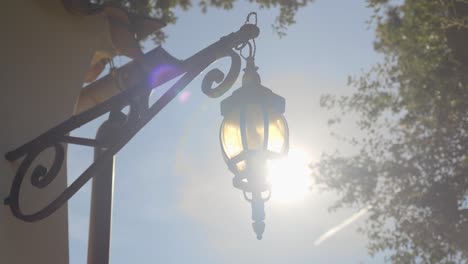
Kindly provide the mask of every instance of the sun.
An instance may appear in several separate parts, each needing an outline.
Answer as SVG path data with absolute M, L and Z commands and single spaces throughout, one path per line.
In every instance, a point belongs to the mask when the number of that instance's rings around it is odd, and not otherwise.
M 308 166 L 310 159 L 306 152 L 302 149 L 298 148 L 291 148 L 287 157 L 281 159 L 268 161 L 268 175 L 271 186 L 271 199 L 275 201 L 288 203 L 292 202 L 296 202 L 304 199 L 309 191 L 310 181 L 311 181 L 310 170 Z

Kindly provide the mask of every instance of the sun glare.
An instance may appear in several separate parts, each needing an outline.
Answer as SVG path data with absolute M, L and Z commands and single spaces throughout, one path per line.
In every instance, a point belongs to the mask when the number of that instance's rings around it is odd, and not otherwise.
M 295 202 L 304 199 L 308 191 L 310 183 L 310 169 L 307 167 L 310 162 L 308 155 L 304 150 L 297 148 L 292 148 L 289 152 L 288 156 L 282 159 L 269 161 L 268 166 L 268 172 L 272 190 L 271 200 L 283 202 Z

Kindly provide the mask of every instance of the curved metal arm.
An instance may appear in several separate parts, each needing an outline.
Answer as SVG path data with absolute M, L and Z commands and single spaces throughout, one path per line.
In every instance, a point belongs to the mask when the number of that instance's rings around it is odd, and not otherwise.
M 228 35 L 184 61 L 180 61 L 169 55 L 160 47 L 152 51 L 152 56 L 166 59 L 159 65 L 168 64 L 173 69 L 163 77 L 163 81 L 155 81 L 149 76 L 136 85 L 100 104 L 82 113 L 72 117 L 33 140 L 6 154 L 5 158 L 11 162 L 22 158 L 11 187 L 9 197 L 5 199 L 5 204 L 9 206 L 13 214 L 19 219 L 29 222 L 34 222 L 45 218 L 57 210 L 65 203 L 91 178 L 99 174 L 102 169 L 102 164 L 113 157 L 136 133 L 152 119 L 196 77 L 212 63 L 224 57 L 231 57 L 231 65 L 226 78 L 220 69 L 214 69 L 208 72 L 202 83 L 202 91 L 209 97 L 219 97 L 230 89 L 239 75 L 241 64 L 239 55 L 234 51 L 237 47 L 245 46 L 247 42 L 259 35 L 259 30 L 257 26 L 250 24 L 245 24 L 236 32 Z M 22 211 L 19 204 L 20 189 L 27 172 L 34 161 L 42 152 L 49 148 L 54 148 L 55 152 L 54 160 L 50 170 L 40 164 L 35 168 L 31 176 L 31 184 L 37 188 L 44 188 L 54 180 L 63 164 L 65 155 L 63 147 L 64 143 L 76 144 L 95 147 L 100 146 L 108 149 L 92 164 L 52 202 L 36 212 L 27 214 Z M 94 139 L 81 138 L 68 136 L 70 132 L 107 113 L 117 113 L 124 117 L 121 127 L 108 142 L 100 142 Z M 164 83 L 181 75 L 183 76 L 152 105 L 148 105 L 150 91 Z M 130 111 L 128 115 L 121 113 L 122 108 L 130 105 Z M 216 87 L 212 88 L 213 83 L 221 83 Z M 152 75 L 151 70 L 147 74 Z

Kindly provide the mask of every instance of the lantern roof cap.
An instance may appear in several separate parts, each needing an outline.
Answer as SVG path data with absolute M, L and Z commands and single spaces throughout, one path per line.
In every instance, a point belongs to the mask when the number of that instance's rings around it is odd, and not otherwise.
M 245 73 L 243 77 L 242 86 L 233 92 L 232 95 L 225 99 L 221 103 L 221 114 L 224 116 L 235 109 L 249 105 L 255 104 L 264 105 L 273 109 L 282 114 L 285 110 L 285 99 L 282 97 L 274 93 L 268 88 L 262 85 L 260 77 L 257 71 L 258 67 L 255 66 L 253 58 L 246 58 L 247 64 L 244 70 Z

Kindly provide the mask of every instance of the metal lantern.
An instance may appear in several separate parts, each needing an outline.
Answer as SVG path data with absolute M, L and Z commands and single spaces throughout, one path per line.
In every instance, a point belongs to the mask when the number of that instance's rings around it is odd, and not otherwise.
M 267 180 L 266 173 L 266 166 L 267 160 L 280 157 L 288 152 L 289 144 L 287 123 L 283 115 L 285 108 L 285 98 L 275 94 L 269 89 L 261 85 L 260 77 L 257 72 L 253 57 L 246 58 L 247 63 L 241 87 L 234 91 L 232 95 L 221 102 L 221 113 L 224 117 L 220 131 L 220 138 L 223 155 L 229 169 L 234 173 L 233 186 L 243 191 L 245 199 L 252 204 L 252 211 L 253 227 L 258 239 L 261 239 L 265 227 L 264 220 L 265 216 L 264 209 L 264 202 L 270 198 L 270 185 Z

